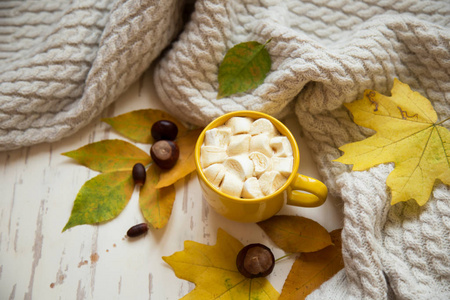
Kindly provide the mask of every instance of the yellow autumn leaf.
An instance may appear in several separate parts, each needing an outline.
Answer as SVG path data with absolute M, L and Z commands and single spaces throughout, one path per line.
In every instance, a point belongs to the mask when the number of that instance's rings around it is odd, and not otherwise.
M 136 163 L 141 163 L 144 165 L 150 164 L 151 160 L 150 155 L 134 145 L 122 140 L 114 139 L 116 140 L 104 140 L 86 145 L 76 150 L 63 153 L 61 154 L 71 158 L 93 170 L 101 172 L 109 172 L 123 170 L 131 170 Z
M 282 290 L 279 300 L 299 300 L 303 299 L 329 279 L 344 267 L 341 249 L 341 229 L 337 229 L 330 233 L 334 244 L 316 252 L 302 253 L 299 258 L 296 259 L 287 277 Z
M 139 197 L 139 203 L 141 211 L 145 219 L 152 227 L 157 229 L 162 228 L 167 224 L 171 215 L 176 195 L 176 191 L 173 185 L 158 189 L 156 187 L 160 174 L 160 168 L 153 164 L 151 164 L 146 173 L 146 183 L 141 187 Z
M 366 170 L 379 164 L 394 162 L 395 168 L 388 176 L 386 184 L 391 190 L 392 197 L 391 205 L 414 198 L 419 205 L 424 205 L 429 198 L 436 180 L 440 180 L 445 184 L 450 185 L 450 131 L 439 125 L 448 120 L 437 122 L 437 115 L 428 99 L 411 90 L 409 86 L 395 79 L 392 91 L 392 96 L 388 97 L 371 90 L 366 90 L 363 99 L 344 105 L 353 113 L 355 124 L 376 130 L 376 134 L 362 141 L 348 144 L 338 148 L 345 153 L 335 161 L 347 164 L 353 164 L 353 170 L 357 171 Z
M 170 185 L 189 174 L 195 170 L 194 149 L 197 139 L 203 129 L 197 129 L 195 130 L 188 131 L 186 135 L 182 136 L 176 141 L 178 145 L 180 153 L 179 158 L 176 164 L 170 169 L 161 171 L 160 178 L 156 188 L 162 188 Z
M 310 219 L 298 216 L 281 215 L 277 215 L 266 220 L 257 223 L 272 240 L 275 244 L 286 252 L 290 253 L 303 252 L 313 252 L 324 248 L 332 244 L 331 236 L 325 228 L 318 223 Z
M 177 252 L 170 256 L 163 257 L 163 260 L 172 267 L 177 277 L 190 281 L 196 284 L 196 288 L 181 299 L 185 300 L 190 299 L 194 300 L 228 299 L 246 299 L 273 300 L 278 298 L 279 294 L 273 287 L 267 279 L 261 277 L 250 279 L 245 277 L 238 272 L 236 265 L 236 259 L 238 252 L 243 248 L 243 244 L 223 230 L 219 228 L 217 236 L 217 241 L 215 245 L 211 246 L 191 241 L 185 241 L 184 246 L 184 250 Z
M 184 135 L 187 130 L 185 126 L 174 117 L 164 111 L 152 109 L 142 109 L 133 111 L 111 118 L 105 118 L 101 120 L 110 125 L 118 132 L 124 136 L 136 142 L 149 144 L 154 142 L 151 132 L 152 125 L 159 120 L 168 120 L 176 124 L 178 128 L 178 135 Z

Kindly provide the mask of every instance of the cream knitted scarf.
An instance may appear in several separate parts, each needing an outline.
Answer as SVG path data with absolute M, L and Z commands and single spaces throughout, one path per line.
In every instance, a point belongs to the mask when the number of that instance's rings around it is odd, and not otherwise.
M 281 117 L 294 109 L 315 160 L 330 191 L 344 201 L 343 252 L 346 267 L 307 298 L 310 299 L 450 299 L 450 187 L 438 183 L 428 203 L 421 208 L 412 201 L 390 206 L 390 195 L 385 183 L 393 165 L 380 165 L 365 172 L 350 172 L 348 167 L 331 161 L 340 156 L 338 146 L 365 138 L 373 133 L 354 124 L 342 104 L 360 98 L 364 90 L 369 88 L 388 95 L 395 77 L 431 100 L 440 120 L 450 117 L 450 3 L 445 0 L 386 0 L 382 1 L 326 0 L 197 0 L 194 13 L 178 39 L 157 63 L 154 76 L 158 94 L 169 112 L 188 122 L 201 125 L 226 112 L 243 109 L 257 110 Z M 8 2 L 0 4 L 0 149 L 9 149 L 45 141 L 53 141 L 76 131 L 96 116 L 144 71 L 176 33 L 180 10 L 175 0 L 157 1 L 83 1 L 75 2 Z M 237 43 L 254 40 L 265 43 L 270 37 L 272 41 L 266 46 L 272 58 L 272 70 L 262 85 L 251 91 L 216 100 L 218 68 L 227 50 Z
M 394 78 L 398 78 L 431 100 L 441 120 L 450 117 L 450 3 L 446 1 L 375 1 L 329 0 L 289 1 L 204 1 L 198 0 L 191 20 L 172 49 L 157 65 L 155 79 L 158 94 L 169 110 L 180 118 L 201 125 L 226 112 L 243 109 L 259 110 L 279 117 L 294 109 L 314 158 L 331 192 L 343 199 L 344 206 L 343 250 L 345 269 L 311 295 L 307 299 L 450 299 L 450 192 L 448 186 L 436 185 L 432 198 L 423 208 L 411 201 L 390 207 L 390 196 L 385 183 L 393 165 L 381 165 L 366 172 L 349 172 L 348 167 L 331 161 L 340 156 L 338 147 L 346 143 L 365 138 L 373 133 L 354 124 L 342 104 L 361 98 L 364 90 L 369 88 L 388 95 Z M 218 68 L 227 50 L 237 43 L 254 40 L 264 43 L 269 37 L 273 39 L 267 47 L 272 59 L 272 70 L 262 85 L 251 91 L 216 100 Z
M 38 143 L 55 141 L 73 133 L 89 123 L 93 118 L 97 116 L 136 80 L 169 43 L 181 27 L 181 7 L 176 0 L 153 1 L 125 0 L 95 0 L 51 1 L 0 1 L 0 150 L 6 150 Z

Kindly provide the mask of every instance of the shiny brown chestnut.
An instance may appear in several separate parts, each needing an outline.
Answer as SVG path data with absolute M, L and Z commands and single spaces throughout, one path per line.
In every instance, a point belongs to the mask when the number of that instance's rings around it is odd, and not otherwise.
M 146 171 L 144 165 L 140 163 L 136 163 L 133 167 L 132 172 L 133 179 L 136 185 L 144 185 L 146 180 Z
M 168 120 L 159 120 L 152 125 L 151 130 L 151 134 L 153 138 L 157 141 L 162 140 L 175 140 L 176 137 L 178 133 L 178 128 L 176 124 Z
M 257 243 L 253 244 L 250 244 L 241 249 L 237 256 L 236 261 L 236 265 L 240 273 L 244 276 L 248 278 L 264 277 L 268 275 L 273 271 L 275 263 L 275 259 L 273 254 L 271 250 L 266 246 L 262 244 Z
M 148 231 L 148 224 L 146 223 L 141 223 L 131 227 L 127 232 L 127 236 L 130 237 L 137 237 L 144 234 Z
M 150 149 L 150 153 L 153 160 L 160 168 L 165 169 L 169 169 L 173 167 L 176 163 L 179 157 L 179 148 L 176 142 L 168 140 L 161 140 L 154 143 Z

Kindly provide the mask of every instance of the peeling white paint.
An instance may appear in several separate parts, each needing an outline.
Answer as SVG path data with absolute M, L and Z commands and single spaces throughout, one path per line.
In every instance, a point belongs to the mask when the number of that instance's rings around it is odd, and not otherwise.
M 171 268 L 161 259 L 183 249 L 183 242 L 188 239 L 207 244 L 215 244 L 217 229 L 222 228 L 243 242 L 257 240 L 263 243 L 270 243 L 255 224 L 242 224 L 227 220 L 211 210 L 202 197 L 200 187 L 195 172 L 175 185 L 177 193 L 171 219 L 165 228 L 157 230 L 152 229 L 144 236 L 133 241 L 123 237 L 129 227 L 144 221 L 138 205 L 137 189 L 125 210 L 115 219 L 97 226 L 83 225 L 61 232 L 69 217 L 75 197 L 83 184 L 98 173 L 76 163 L 60 153 L 77 149 L 89 143 L 107 139 L 125 139 L 98 118 L 74 135 L 52 144 L 43 144 L 7 152 L 0 152 L 0 299 L 62 299 L 66 300 L 105 299 L 178 299 L 195 288 L 195 284 L 177 278 Z M 138 109 L 165 109 L 155 95 L 151 77 L 148 72 L 142 80 L 144 86 L 139 97 L 137 82 L 100 116 L 111 117 Z M 341 218 L 335 205 L 330 205 L 321 210 L 315 210 L 314 218 L 330 230 L 339 227 Z M 291 265 L 285 261 L 270 280 L 276 289 L 280 291 Z M 306 175 L 318 177 L 317 170 L 302 169 Z M 298 213 L 297 208 L 286 208 L 283 212 L 293 214 Z M 150 145 L 135 144 L 145 151 L 149 151 Z M 302 151 L 302 158 L 309 157 Z

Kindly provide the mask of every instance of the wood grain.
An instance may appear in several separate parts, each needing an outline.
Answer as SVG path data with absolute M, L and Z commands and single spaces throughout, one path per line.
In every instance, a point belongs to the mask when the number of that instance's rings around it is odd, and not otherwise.
M 188 239 L 207 244 L 215 244 L 217 229 L 221 227 L 244 243 L 261 242 L 273 247 L 276 257 L 282 256 L 283 252 L 272 244 L 257 225 L 236 223 L 225 219 L 211 210 L 202 197 L 196 175 L 192 173 L 175 185 L 177 193 L 171 218 L 165 229 L 151 230 L 144 236 L 138 239 L 130 240 L 124 236 L 129 227 L 144 221 L 139 209 L 137 189 L 124 211 L 115 219 L 100 225 L 83 225 L 61 232 L 70 215 L 74 200 L 81 186 L 97 173 L 77 164 L 69 158 L 62 156 L 61 153 L 76 149 L 89 143 L 106 139 L 123 138 L 110 129 L 109 125 L 101 122 L 99 118 L 110 117 L 134 110 L 148 108 L 165 109 L 155 94 L 150 71 L 141 80 L 141 89 L 137 82 L 99 117 L 79 132 L 58 142 L 14 150 L 0 153 L 0 299 L 179 299 L 194 288 L 193 284 L 176 278 L 172 270 L 161 258 L 183 249 L 183 242 Z M 330 230 L 340 227 L 341 216 L 332 201 L 318 210 L 314 210 L 309 216 Z M 269 279 L 276 289 L 280 292 L 293 261 L 288 259 L 279 264 Z M 299 214 L 299 208 L 283 208 L 283 214 Z M 312 166 L 306 175 L 318 177 L 316 168 Z M 145 151 L 149 151 L 149 145 L 136 144 Z M 293 131 L 298 125 L 293 122 Z

